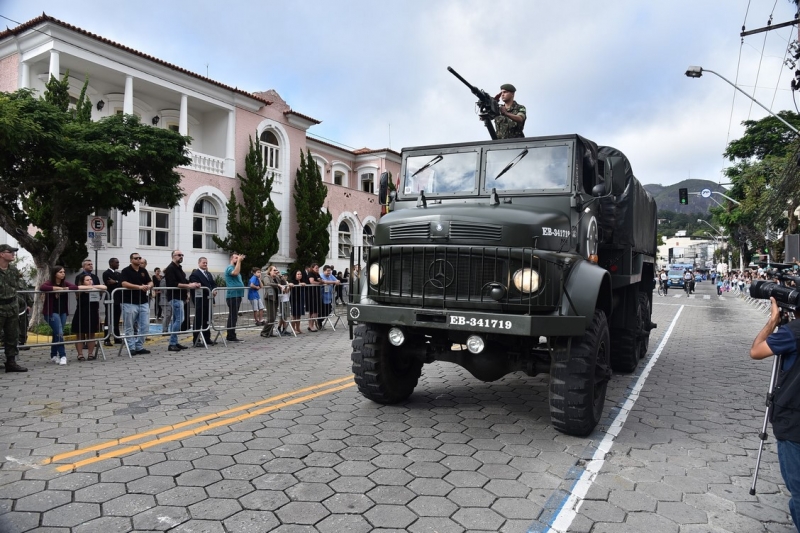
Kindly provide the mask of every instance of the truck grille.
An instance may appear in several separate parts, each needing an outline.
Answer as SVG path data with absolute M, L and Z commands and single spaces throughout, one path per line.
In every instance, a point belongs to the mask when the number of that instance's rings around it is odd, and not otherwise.
M 390 227 L 390 239 L 426 239 L 430 238 L 430 222 L 424 222 L 422 223 L 415 223 L 396 225 Z
M 500 241 L 502 237 L 502 227 L 494 225 L 482 225 L 459 222 L 453 222 L 450 226 L 450 232 L 449 234 L 451 239 L 470 239 L 477 240 Z
M 374 246 L 367 251 L 366 267 L 377 263 L 381 267 L 382 278 L 380 283 L 369 287 L 370 297 L 383 302 L 419 305 L 425 307 L 441 307 L 458 303 L 459 307 L 484 309 L 516 304 L 531 309 L 553 308 L 558 305 L 561 293 L 562 271 L 559 265 L 535 255 L 532 248 L 481 247 L 427 246 Z M 520 292 L 514 287 L 512 279 L 515 272 L 524 267 L 532 268 L 540 274 L 540 289 L 531 295 Z

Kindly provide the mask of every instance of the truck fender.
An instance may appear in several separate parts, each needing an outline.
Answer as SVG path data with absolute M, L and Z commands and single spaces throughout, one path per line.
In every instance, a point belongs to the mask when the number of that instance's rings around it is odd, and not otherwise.
M 593 318 L 595 309 L 602 309 L 609 318 L 612 310 L 612 287 L 610 275 L 605 269 L 587 261 L 580 261 L 573 266 L 565 283 L 561 303 L 561 314 L 568 316 L 585 316 L 587 328 Z

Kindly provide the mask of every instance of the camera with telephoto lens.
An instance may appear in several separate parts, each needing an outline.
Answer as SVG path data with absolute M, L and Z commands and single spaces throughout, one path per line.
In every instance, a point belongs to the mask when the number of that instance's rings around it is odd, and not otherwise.
M 750 297 L 760 299 L 775 298 L 775 301 L 782 307 L 790 307 L 793 311 L 800 307 L 800 290 L 796 287 L 790 287 L 783 284 L 778 281 L 756 280 L 750 285 Z M 782 278 L 789 277 L 794 278 L 797 276 L 780 276 L 781 281 L 789 281 Z

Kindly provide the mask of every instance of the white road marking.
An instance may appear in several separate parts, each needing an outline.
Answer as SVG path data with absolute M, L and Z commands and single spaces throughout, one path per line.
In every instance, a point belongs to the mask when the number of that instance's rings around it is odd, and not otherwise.
M 684 306 L 681 306 L 674 317 L 661 342 L 650 359 L 646 367 L 637 380 L 624 404 L 606 432 L 605 436 L 599 444 L 591 460 L 587 463 L 584 471 L 573 487 L 570 495 L 559 512 L 551 522 L 550 529 L 557 533 L 566 533 L 577 514 L 584 500 L 583 499 L 602 468 L 606 455 L 610 452 L 616 437 L 622 429 L 629 413 L 633 408 L 643 386 L 653 367 L 659 358 L 680 316 Z

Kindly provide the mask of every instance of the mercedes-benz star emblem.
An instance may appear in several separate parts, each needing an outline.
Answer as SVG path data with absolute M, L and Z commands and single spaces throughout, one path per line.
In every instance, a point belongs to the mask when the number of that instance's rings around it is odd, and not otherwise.
M 449 261 L 442 259 L 438 259 L 432 262 L 428 270 L 428 277 L 431 284 L 438 289 L 443 289 L 450 286 L 455 281 L 455 270 L 453 266 Z
M 360 310 L 356 307 L 351 307 L 349 313 L 350 317 L 354 320 L 358 319 L 360 315 Z

